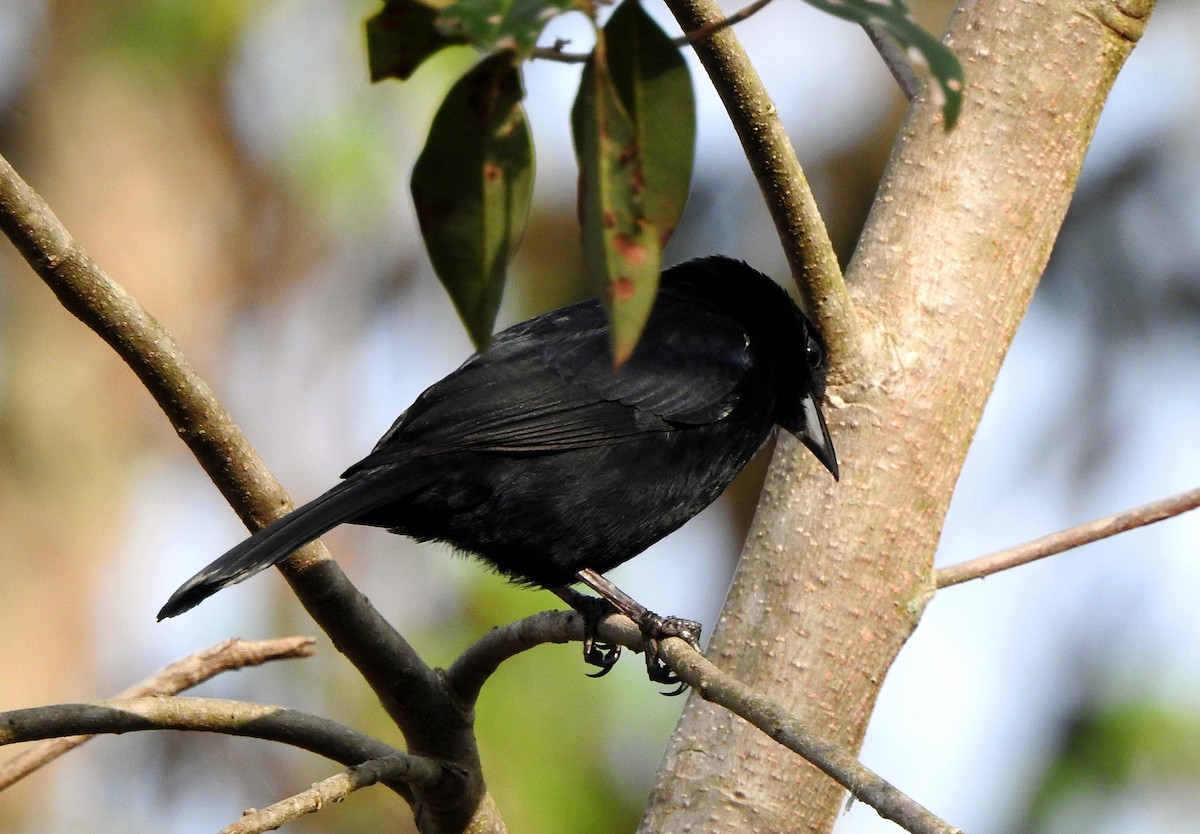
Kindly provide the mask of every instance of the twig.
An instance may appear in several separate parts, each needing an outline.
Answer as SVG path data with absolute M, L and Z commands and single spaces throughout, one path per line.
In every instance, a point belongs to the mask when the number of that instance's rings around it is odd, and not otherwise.
M 878 27 L 865 22 L 862 27 L 901 89 L 907 100 L 911 102 L 921 93 L 921 80 L 901 49 L 896 42 Z
M 693 30 L 687 31 L 680 37 L 674 40 L 674 44 L 681 47 L 696 43 L 728 27 L 744 21 L 767 6 L 772 0 L 755 0 L 757 1 L 719 20 L 714 20 Z
M 754 0 L 756 1 L 730 15 L 711 22 L 673 39 L 673 43 L 679 47 L 684 47 L 708 37 L 725 28 L 744 21 L 767 6 L 773 0 Z M 569 63 L 584 63 L 590 58 L 590 53 L 565 53 L 559 45 L 554 47 L 536 47 L 529 52 L 531 58 Z
M 259 665 L 268 661 L 309 657 L 315 654 L 315 640 L 310 637 L 286 637 L 261 641 L 247 641 L 236 638 L 224 641 L 169 664 L 151 676 L 117 694 L 115 699 L 128 699 L 157 695 L 173 695 L 198 685 L 223 672 Z M 79 735 L 45 740 L 11 758 L 0 767 L 0 792 L 69 751 L 87 742 L 92 735 Z
M 373 785 L 387 779 L 403 778 L 412 768 L 412 757 L 385 757 L 366 761 L 313 784 L 310 789 L 262 809 L 253 809 L 246 811 L 241 819 L 221 830 L 220 834 L 256 834 L 277 829 L 287 823 L 306 815 L 320 810 L 327 804 L 340 802 L 353 791 Z
M 733 30 L 726 28 L 692 45 L 726 108 L 766 202 L 796 283 L 808 309 L 814 316 L 830 347 L 831 363 L 841 379 L 857 379 L 865 375 L 861 329 L 830 240 L 810 188 L 774 104 Z M 710 27 L 724 18 L 715 0 L 665 0 L 684 32 Z
M 939 589 L 986 576 L 1150 524 L 1170 518 L 1200 507 L 1200 487 L 1187 492 L 1066 529 L 1026 543 L 965 562 L 940 569 L 935 572 L 935 584 Z

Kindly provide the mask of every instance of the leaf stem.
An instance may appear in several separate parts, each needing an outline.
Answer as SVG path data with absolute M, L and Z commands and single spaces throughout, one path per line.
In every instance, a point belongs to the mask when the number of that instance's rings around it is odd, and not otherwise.
M 722 19 L 714 21 L 673 39 L 673 43 L 679 47 L 684 47 L 703 39 L 725 28 L 744 21 L 766 7 L 773 0 L 754 0 L 756 1 Z M 571 53 L 562 51 L 567 42 L 560 41 L 551 47 L 535 47 L 530 53 L 531 58 L 569 63 L 582 63 L 588 60 L 590 53 Z

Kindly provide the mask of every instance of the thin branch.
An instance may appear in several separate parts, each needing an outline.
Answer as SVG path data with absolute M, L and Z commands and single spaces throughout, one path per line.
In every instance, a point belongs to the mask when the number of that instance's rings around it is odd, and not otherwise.
M 911 102 L 921 93 L 921 80 L 902 50 L 894 40 L 878 27 L 869 23 L 865 23 L 861 26 L 901 89 L 907 100 Z
M 935 584 L 938 589 L 983 577 L 1131 530 L 1176 516 L 1200 507 L 1200 487 L 1180 494 L 1063 530 L 1018 546 L 937 570 L 935 574 Z
M 67 309 L 101 337 L 128 364 L 167 415 L 176 430 L 217 486 L 250 528 L 261 527 L 284 512 L 291 502 L 207 385 L 187 362 L 173 338 L 143 307 L 105 273 L 70 234 L 39 195 L 0 156 L 0 228 Z M 329 557 L 312 553 L 308 561 Z
M 212 392 L 185 359 L 173 338 L 141 305 L 103 271 L 69 233 L 40 196 L 0 156 L 0 227 L 65 307 L 109 344 L 138 376 L 222 494 L 252 530 L 280 516 L 291 504 L 290 499 Z M 318 541 L 299 550 L 278 566 L 309 612 L 374 686 L 382 679 L 391 682 L 395 668 L 420 669 L 421 659 L 350 583 Z M 396 707 L 386 685 L 376 688 L 390 712 Z
M 414 758 L 406 756 L 371 759 L 313 784 L 310 789 L 264 808 L 246 811 L 241 819 L 221 830 L 220 834 L 256 834 L 277 829 L 287 823 L 320 810 L 326 805 L 343 801 L 352 791 L 370 786 L 389 779 L 402 779 L 410 772 Z
M 441 789 L 443 781 L 460 781 L 454 770 L 426 757 L 412 756 L 373 738 L 321 717 L 281 707 L 219 699 L 170 697 L 154 697 L 44 706 L 0 713 L 0 745 L 78 734 L 103 734 L 153 730 L 205 731 L 279 742 L 299 747 L 351 767 L 371 759 L 402 757 L 411 760 L 407 774 L 384 780 L 392 789 L 406 797 L 410 786 Z
M 150 696 L 174 695 L 200 684 L 224 672 L 258 665 L 275 660 L 309 657 L 315 654 L 315 640 L 310 637 L 286 637 L 261 641 L 247 641 L 236 638 L 224 641 L 169 664 L 151 676 L 117 694 L 115 699 L 129 699 Z M 66 753 L 92 739 L 92 735 L 79 735 L 45 740 L 11 758 L 0 767 L 0 792 Z
M 446 687 L 465 703 L 473 705 L 487 680 L 503 662 L 516 655 L 540 645 L 551 643 L 558 644 L 583 640 L 584 630 L 582 617 L 574 611 L 555 610 L 538 613 L 501 627 L 491 629 L 464 650 L 445 672 Z M 634 635 L 625 635 L 633 640 L 636 647 L 640 648 L 640 636 L 636 631 Z M 605 621 L 605 625 L 616 618 L 610 617 Z
M 694 30 L 685 32 L 682 36 L 672 39 L 675 45 L 682 48 L 709 37 L 722 29 L 744 21 L 766 7 L 773 0 L 754 0 L 756 1 L 728 16 L 711 22 Z M 530 58 L 570 63 L 584 63 L 590 58 L 591 53 L 570 53 L 563 51 L 566 42 L 559 41 L 552 47 L 536 47 L 530 51 Z
M 857 379 L 865 374 L 861 328 L 830 241 L 814 198 L 776 108 L 733 30 L 728 27 L 692 45 L 722 100 L 762 192 L 801 295 L 829 344 L 832 364 L 840 379 Z M 665 0 L 684 32 L 702 29 L 720 22 L 724 18 L 715 0 Z
M 575 63 L 585 63 L 590 56 L 590 53 L 570 53 L 562 51 L 556 47 L 535 47 L 530 50 L 529 57 L 533 59 L 551 61 L 570 64 Z

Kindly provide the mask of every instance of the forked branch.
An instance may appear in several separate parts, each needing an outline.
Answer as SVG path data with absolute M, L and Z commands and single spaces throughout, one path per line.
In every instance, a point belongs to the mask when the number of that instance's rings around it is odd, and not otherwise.
M 315 653 L 315 640 L 310 637 L 286 637 L 262 641 L 246 641 L 236 638 L 227 640 L 171 663 L 151 676 L 117 694 L 114 699 L 131 699 L 152 696 L 174 695 L 198 685 L 224 672 L 258 665 L 275 660 L 309 657 Z M 92 735 L 76 735 L 48 739 L 11 758 L 0 767 L 0 791 L 91 739 Z

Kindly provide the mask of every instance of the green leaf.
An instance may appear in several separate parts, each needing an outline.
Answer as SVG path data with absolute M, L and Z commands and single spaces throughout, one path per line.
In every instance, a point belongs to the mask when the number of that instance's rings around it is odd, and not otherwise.
M 510 51 L 486 57 L 452 87 L 435 116 L 427 142 L 414 167 L 411 188 L 420 228 L 435 271 L 451 297 L 476 346 L 482 349 L 489 343 L 504 284 L 507 267 L 519 243 L 527 220 L 532 191 L 533 169 L 532 139 L 521 101 L 523 94 L 521 79 Z
M 606 34 L 598 30 L 596 47 L 584 70 L 572 115 L 573 134 L 580 168 L 579 215 L 582 228 L 584 261 L 610 319 L 610 343 L 614 365 L 618 367 L 630 357 L 647 320 L 656 293 L 661 262 L 660 234 L 647 217 L 643 203 L 645 176 L 636 126 L 624 108 L 610 76 L 605 50 Z
M 937 84 L 945 129 L 952 129 L 961 111 L 964 80 L 962 67 L 954 53 L 936 38 L 918 26 L 911 16 L 903 1 L 877 2 L 870 0 L 806 0 L 809 4 L 830 14 L 859 24 L 872 26 L 894 39 L 905 51 L 914 63 L 924 63 Z
M 459 0 L 441 6 L 437 19 L 437 28 L 445 37 L 462 39 L 486 51 L 511 50 L 520 58 L 524 58 L 536 44 L 536 40 L 548 21 L 559 14 L 579 7 L 579 0 Z
M 467 43 L 464 38 L 446 34 L 437 28 L 437 10 L 414 0 L 386 0 L 384 8 L 366 21 L 367 48 L 370 77 L 373 82 L 391 77 L 407 80 L 422 62 L 446 46 Z
M 694 94 L 686 62 L 679 49 L 648 15 L 637 0 L 626 0 L 612 15 L 605 27 L 609 74 L 622 104 L 631 119 L 640 154 L 644 184 L 643 202 L 645 217 L 657 228 L 663 246 L 679 222 L 689 195 L 694 155 L 696 123 Z

